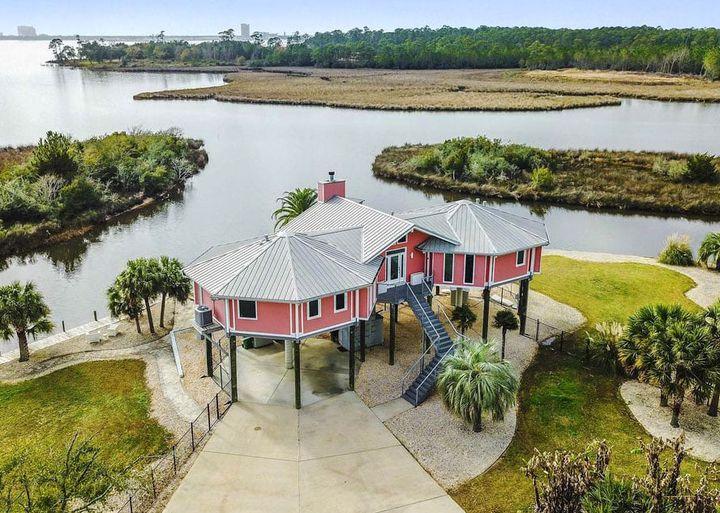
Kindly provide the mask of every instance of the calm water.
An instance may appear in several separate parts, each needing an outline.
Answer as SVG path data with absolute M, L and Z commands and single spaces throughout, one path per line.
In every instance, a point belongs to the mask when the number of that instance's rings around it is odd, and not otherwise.
M 247 105 L 211 102 L 135 102 L 131 95 L 142 91 L 220 84 L 219 75 L 93 73 L 41 65 L 49 56 L 44 42 L 1 41 L 0 46 L 0 146 L 32 144 L 48 130 L 60 130 L 81 138 L 136 127 L 151 129 L 181 128 L 187 135 L 204 139 L 211 160 L 206 169 L 191 181 L 182 195 L 154 210 L 119 221 L 84 238 L 27 256 L 6 261 L 0 273 L 0 284 L 13 280 L 34 280 L 43 291 L 58 321 L 64 319 L 69 327 L 91 319 L 93 310 L 104 313 L 104 291 L 128 259 L 143 255 L 171 254 L 186 261 L 213 243 L 243 238 L 271 230 L 275 199 L 288 189 L 313 184 L 331 170 L 348 179 L 349 195 L 365 198 L 368 204 L 390 211 L 417 207 L 449 199 L 438 193 L 420 191 L 374 179 L 369 168 L 375 156 L 385 146 L 410 142 L 436 142 L 450 137 L 479 134 L 547 147 L 695 151 L 720 153 L 720 105 L 674 104 L 630 100 L 617 107 L 548 113 L 395 113 L 307 107 Z M 503 202 L 503 208 L 526 215 L 540 215 L 547 223 L 553 247 L 654 256 L 669 233 L 688 233 L 696 246 L 707 231 L 720 229 L 719 221 L 643 215 L 630 215 L 554 207 L 542 208 Z

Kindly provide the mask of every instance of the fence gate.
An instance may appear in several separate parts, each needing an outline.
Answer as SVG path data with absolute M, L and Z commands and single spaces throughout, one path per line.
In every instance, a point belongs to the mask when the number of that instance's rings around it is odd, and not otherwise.
M 230 361 L 229 338 L 223 332 L 218 340 L 213 340 L 212 345 L 213 373 L 212 377 L 221 389 L 230 397 L 231 395 L 231 370 Z M 209 333 L 206 337 L 213 337 Z

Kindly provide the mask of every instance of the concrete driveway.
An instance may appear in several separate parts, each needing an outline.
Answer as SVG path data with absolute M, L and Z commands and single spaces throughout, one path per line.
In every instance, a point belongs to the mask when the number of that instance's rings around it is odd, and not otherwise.
M 338 513 L 373 513 L 389 511 L 400 513 L 454 513 L 463 511 L 425 471 L 354 392 L 346 392 L 314 403 L 298 411 L 286 405 L 242 402 L 233 405 L 216 429 L 166 507 L 165 513 L 195 513 L 199 511 L 212 511 L 216 513 L 267 512 Z

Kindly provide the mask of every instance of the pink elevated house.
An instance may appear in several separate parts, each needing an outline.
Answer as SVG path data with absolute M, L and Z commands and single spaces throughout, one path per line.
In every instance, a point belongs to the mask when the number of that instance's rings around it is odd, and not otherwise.
M 422 326 L 434 355 L 402 396 L 417 406 L 429 394 L 443 358 L 453 350 L 453 342 L 431 309 L 433 287 L 482 290 L 484 302 L 483 337 L 487 337 L 490 288 L 511 282 L 520 282 L 518 309 L 524 330 L 529 280 L 540 271 L 542 247 L 549 243 L 545 224 L 467 200 L 391 215 L 346 197 L 346 183 L 330 174 L 331 179 L 318 183 L 318 202 L 278 233 L 212 247 L 188 265 L 184 271 L 194 283 L 196 304 L 206 306 L 212 310 L 213 326 L 197 326 L 200 332 L 222 329 L 234 342 L 236 337 L 258 337 L 289 341 L 285 347 L 293 349 L 296 378 L 296 406 L 300 407 L 299 352 L 298 343 L 306 338 L 356 327 L 359 340 L 349 344 L 350 372 L 348 381 L 353 388 L 356 344 L 364 361 L 367 321 L 376 315 L 377 302 L 390 304 L 389 364 L 394 364 L 394 346 L 397 305 L 404 302 L 409 304 Z

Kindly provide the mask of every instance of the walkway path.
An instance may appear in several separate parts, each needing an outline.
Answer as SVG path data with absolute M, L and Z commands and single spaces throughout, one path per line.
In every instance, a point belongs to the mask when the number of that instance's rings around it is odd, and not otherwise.
M 656 259 L 645 257 L 604 253 L 549 249 L 544 251 L 543 255 L 557 255 L 579 260 L 598 262 L 627 262 L 647 264 L 667 268 L 688 276 L 696 282 L 697 286 L 686 293 L 687 297 L 702 307 L 708 307 L 720 298 L 720 272 L 711 271 L 700 267 L 693 267 L 673 266 L 659 263 Z
M 347 392 L 296 410 L 284 405 L 241 402 L 234 405 L 218 426 L 165 508 L 165 513 L 186 513 L 198 511 L 212 511 L 216 513 L 269 512 L 326 513 L 374 513 L 383 512 L 410 513 L 458 513 L 463 511 L 423 469 L 353 392 Z

